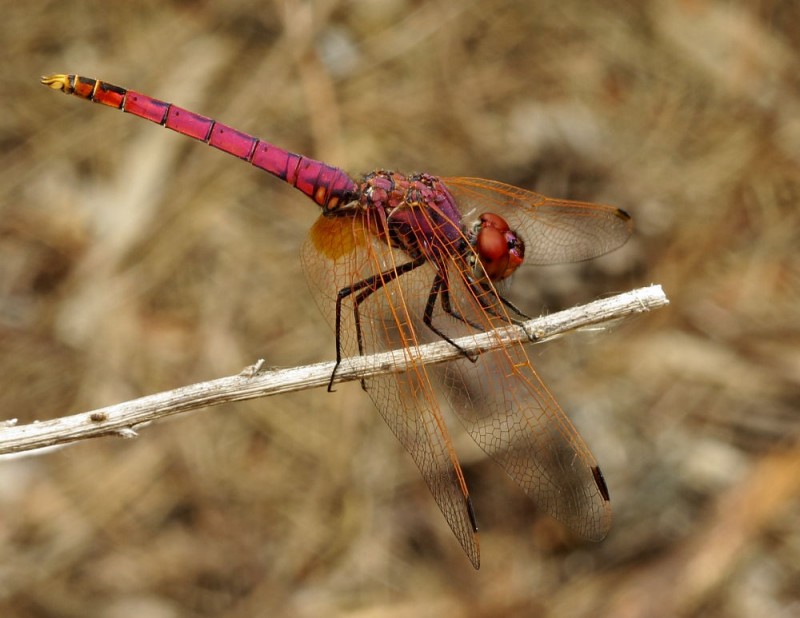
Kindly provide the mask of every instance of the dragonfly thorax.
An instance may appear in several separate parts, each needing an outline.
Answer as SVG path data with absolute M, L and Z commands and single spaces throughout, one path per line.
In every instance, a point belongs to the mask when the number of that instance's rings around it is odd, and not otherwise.
M 510 276 L 523 263 L 525 251 L 525 244 L 521 237 L 511 229 L 504 218 L 494 213 L 482 213 L 472 226 L 468 233 L 468 238 L 473 251 L 471 262 L 473 279 L 479 282 L 488 279 L 493 282 L 502 280 Z
M 360 205 L 368 223 L 370 231 L 393 247 L 401 249 L 413 259 L 421 257 L 440 263 L 449 256 L 460 255 L 459 247 L 464 243 L 461 222 L 461 214 L 448 190 L 439 178 L 428 174 L 407 175 L 389 171 L 378 171 L 366 175 L 360 186 Z

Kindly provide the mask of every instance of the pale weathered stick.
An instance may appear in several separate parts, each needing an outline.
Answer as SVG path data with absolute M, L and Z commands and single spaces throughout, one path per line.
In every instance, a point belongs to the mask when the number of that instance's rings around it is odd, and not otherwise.
M 191 385 L 84 413 L 18 426 L 14 419 L 0 423 L 0 454 L 16 453 L 106 435 L 136 437 L 135 426 L 178 413 L 228 402 L 255 398 L 327 385 L 335 363 L 329 362 L 288 369 L 263 369 L 263 360 L 237 375 Z M 668 301 L 660 286 L 653 285 L 525 322 L 524 327 L 512 326 L 458 339 L 456 343 L 464 350 L 477 353 L 501 347 L 509 342 L 533 340 L 540 342 L 572 330 L 655 309 L 667 305 Z M 344 360 L 337 371 L 335 382 L 349 381 L 388 373 L 405 371 L 410 365 L 418 363 L 438 363 L 461 358 L 461 352 L 444 340 L 403 351 L 395 351 Z

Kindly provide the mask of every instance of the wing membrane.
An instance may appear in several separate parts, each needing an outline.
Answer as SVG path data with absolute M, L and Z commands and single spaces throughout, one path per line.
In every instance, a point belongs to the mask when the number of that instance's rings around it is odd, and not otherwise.
M 479 545 L 468 490 L 431 382 L 431 375 L 442 381 L 446 399 L 472 438 L 541 508 L 587 539 L 600 540 L 606 535 L 612 520 L 608 494 L 594 456 L 534 370 L 521 343 L 482 354 L 475 363 L 465 358 L 429 369 L 420 364 L 405 373 L 365 380 L 364 385 L 382 416 L 415 461 L 447 521 L 474 566 L 479 566 Z M 394 348 L 403 350 L 440 337 L 421 322 L 435 277 L 445 280 L 433 306 L 432 321 L 437 329 L 452 339 L 476 332 L 475 325 L 487 332 L 511 322 L 492 284 L 478 285 L 467 273 L 480 261 L 456 252 L 469 245 L 444 238 L 416 238 L 417 246 L 438 246 L 437 260 L 403 274 L 371 294 L 358 308 L 365 354 Z M 632 228 L 627 214 L 613 207 L 556 200 L 496 182 L 464 178 L 445 180 L 466 218 L 493 210 L 524 235 L 527 262 L 548 263 L 589 259 L 617 247 L 626 240 Z M 383 272 L 387 273 L 410 260 L 400 249 L 393 249 L 371 234 L 368 209 L 349 217 L 319 218 L 302 253 L 305 269 L 320 308 L 332 323 L 337 291 Z M 344 356 L 358 354 L 353 305 L 357 295 L 350 295 L 343 304 L 341 337 Z M 439 230 L 433 219 L 427 229 Z
M 535 371 L 522 344 L 516 343 L 482 354 L 476 363 L 464 359 L 431 368 L 443 383 L 447 400 L 471 437 L 542 509 L 585 538 L 597 541 L 605 537 L 611 524 L 611 510 L 597 462 L 582 438 Z M 492 315 L 475 300 L 475 296 L 461 270 L 451 267 L 448 279 L 451 300 L 457 312 L 488 331 L 508 324 L 504 306 L 496 300 L 490 307 L 496 315 Z M 472 330 L 444 314 L 437 318 L 446 325 L 446 333 L 453 338 L 467 334 Z M 488 293 L 483 295 L 484 304 L 496 295 Z
M 526 244 L 525 263 L 546 264 L 563 263 L 587 260 L 604 254 L 624 244 L 632 232 L 632 222 L 630 216 L 621 209 L 606 205 L 555 199 L 530 191 L 495 181 L 474 178 L 444 178 L 444 182 L 458 203 L 462 213 L 474 211 L 476 215 L 487 211 L 494 212 L 505 218 L 511 227 L 521 234 Z
M 436 502 L 456 537 L 475 568 L 480 564 L 479 543 L 467 487 L 425 366 L 419 365 L 405 373 L 382 376 L 365 380 L 366 389 L 383 418 L 417 465 Z M 348 218 L 328 219 L 321 217 L 303 251 L 303 261 L 306 273 L 321 309 L 332 325 L 337 290 L 409 261 L 407 257 L 373 238 L 359 221 Z M 418 304 L 414 283 L 433 276 L 428 266 L 409 280 L 407 275 L 377 291 L 359 307 L 365 354 L 388 349 L 401 349 L 405 351 L 419 343 L 412 311 Z M 352 316 L 352 297 L 343 309 L 342 331 L 343 355 L 357 355 L 358 351 Z M 320 242 L 325 243 L 326 251 L 320 251 Z M 324 230 L 324 242 L 319 236 Z

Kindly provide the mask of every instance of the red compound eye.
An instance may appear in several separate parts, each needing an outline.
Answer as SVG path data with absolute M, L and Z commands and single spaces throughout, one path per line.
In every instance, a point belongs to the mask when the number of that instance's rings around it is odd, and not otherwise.
M 478 233 L 475 248 L 486 275 L 491 280 L 498 280 L 504 278 L 509 262 L 509 250 L 507 242 L 503 233 L 492 227 L 482 227 Z
M 480 261 L 481 269 L 476 266 L 475 275 L 478 280 L 487 277 L 492 281 L 499 281 L 511 275 L 523 261 L 524 255 L 524 245 L 515 232 L 511 231 L 507 222 L 501 217 L 493 213 L 483 213 L 479 218 L 473 245 Z

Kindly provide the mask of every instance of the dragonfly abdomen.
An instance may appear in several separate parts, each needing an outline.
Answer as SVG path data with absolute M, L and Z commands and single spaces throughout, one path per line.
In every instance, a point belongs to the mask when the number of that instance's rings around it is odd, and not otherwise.
M 303 156 L 293 153 L 209 118 L 164 101 L 99 80 L 72 74 L 58 74 L 42 78 L 42 83 L 52 88 L 132 114 L 208 144 L 266 171 L 293 186 L 312 199 L 326 211 L 334 211 L 352 200 L 359 187 L 343 170 Z

